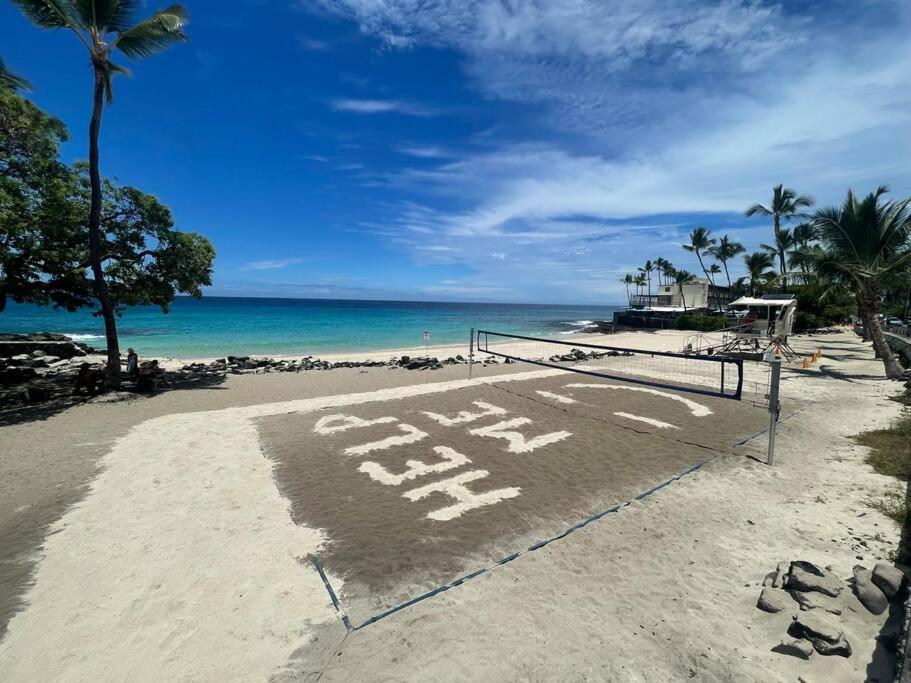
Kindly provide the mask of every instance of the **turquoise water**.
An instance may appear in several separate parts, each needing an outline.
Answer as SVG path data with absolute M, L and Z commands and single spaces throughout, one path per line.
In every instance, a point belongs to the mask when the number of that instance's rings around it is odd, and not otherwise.
M 133 346 L 141 356 L 164 356 L 178 358 L 216 357 L 231 354 L 266 355 L 318 355 L 322 353 L 420 347 L 424 343 L 423 332 L 430 331 L 430 345 L 467 343 L 470 327 L 535 336 L 557 336 L 577 330 L 588 321 L 611 319 L 615 306 L 575 306 L 335 300 L 206 297 L 200 300 L 179 297 L 166 315 L 153 306 L 128 309 L 118 323 L 122 349 Z M 47 308 L 9 303 L 5 312 L 0 313 L 0 332 L 59 332 L 104 348 L 103 323 L 86 311 L 73 313 Z

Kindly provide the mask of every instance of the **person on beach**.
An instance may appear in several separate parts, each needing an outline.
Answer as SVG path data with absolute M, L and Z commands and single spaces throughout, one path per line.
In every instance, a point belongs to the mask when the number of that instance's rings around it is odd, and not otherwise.
M 130 380 L 134 381 L 138 381 L 139 375 L 139 365 L 138 356 L 133 348 L 128 348 L 127 355 L 126 371 Z
M 94 368 L 90 363 L 84 362 L 80 366 L 76 378 L 74 393 L 78 395 L 83 388 L 89 396 L 94 396 L 104 389 L 104 369 Z

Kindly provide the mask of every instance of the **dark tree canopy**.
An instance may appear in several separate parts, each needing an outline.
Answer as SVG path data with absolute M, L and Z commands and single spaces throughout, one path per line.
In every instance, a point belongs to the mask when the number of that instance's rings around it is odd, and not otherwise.
M 58 147 L 67 137 L 63 124 L 10 91 L 0 91 L 0 311 L 9 297 L 14 301 L 60 306 L 70 310 L 97 305 L 91 276 L 87 220 L 91 192 L 85 163 L 70 167 L 58 161 Z M 199 234 L 176 231 L 171 211 L 152 196 L 106 179 L 103 183 L 103 199 L 101 224 L 103 267 L 115 307 L 156 304 L 166 311 L 178 292 L 199 297 L 203 286 L 210 285 L 214 250 L 210 242 Z

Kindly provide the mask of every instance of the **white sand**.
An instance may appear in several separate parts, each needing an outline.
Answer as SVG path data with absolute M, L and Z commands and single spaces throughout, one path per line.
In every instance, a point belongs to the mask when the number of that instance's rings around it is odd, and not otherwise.
M 846 334 L 797 342 L 804 351 L 832 349 L 818 371 L 785 373 L 786 392 L 818 401 L 780 426 L 776 467 L 769 468 L 745 457 L 724 457 L 645 500 L 479 578 L 346 637 L 318 575 L 304 559 L 324 541 L 320 533 L 293 525 L 260 451 L 251 417 L 347 405 L 378 398 L 371 392 L 166 416 L 143 422 L 113 446 L 87 496 L 62 518 L 46 541 L 26 609 L 15 616 L 0 647 L 0 669 L 3 680 L 264 680 L 275 674 L 320 672 L 325 680 L 473 679 L 762 680 L 863 680 L 882 620 L 861 610 L 846 613 L 843 625 L 856 654 L 802 661 L 769 652 L 783 637 L 790 614 L 768 615 L 754 608 L 762 578 L 781 560 L 804 559 L 833 566 L 845 578 L 860 553 L 867 567 L 893 547 L 898 535 L 893 522 L 863 504 L 870 495 L 900 487 L 862 463 L 864 450 L 845 438 L 861 429 L 884 425 L 899 413 L 899 405 L 884 399 L 899 387 L 880 379 L 881 366 L 858 340 Z M 665 332 L 597 338 L 620 346 L 678 349 L 685 334 Z M 382 398 L 414 396 L 466 386 L 467 380 L 383 390 Z M 765 440 L 760 438 L 742 450 L 761 458 Z M 561 371 L 540 371 L 526 375 L 545 377 Z M 495 379 L 488 369 L 477 383 Z

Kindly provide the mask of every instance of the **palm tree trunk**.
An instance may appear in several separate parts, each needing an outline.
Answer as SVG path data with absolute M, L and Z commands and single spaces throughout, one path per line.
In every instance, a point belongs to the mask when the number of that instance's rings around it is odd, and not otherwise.
M 631 301 L 629 289 L 629 285 L 630 284 L 626 283 L 626 290 L 628 301 L 628 306 L 631 306 Z
M 112 387 L 120 387 L 120 355 L 114 308 L 103 272 L 101 242 L 101 221 L 102 193 L 99 162 L 98 144 L 103 107 L 104 83 L 103 64 L 94 63 L 94 72 L 95 77 L 93 107 L 89 133 L 90 142 L 89 157 L 89 165 L 91 192 L 89 223 L 89 240 L 91 267 L 93 275 L 93 287 L 100 306 L 105 328 L 107 347 L 107 380 Z
M 902 370 L 887 343 L 877 315 L 877 304 L 873 295 L 868 295 L 865 299 L 863 304 L 868 322 L 865 322 L 865 328 L 869 325 L 871 339 L 877 356 L 882 360 L 887 378 L 892 379 L 900 379 L 902 375 Z
M 726 275 L 727 285 L 729 288 L 732 286 L 730 277 L 727 266 L 727 259 L 723 259 L 722 262 L 725 274 Z
M 681 300 L 683 304 L 684 311 L 686 312 L 687 310 L 686 302 L 682 284 L 680 284 L 679 287 L 680 292 L 681 296 Z

